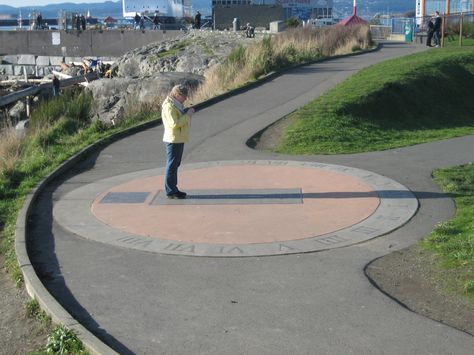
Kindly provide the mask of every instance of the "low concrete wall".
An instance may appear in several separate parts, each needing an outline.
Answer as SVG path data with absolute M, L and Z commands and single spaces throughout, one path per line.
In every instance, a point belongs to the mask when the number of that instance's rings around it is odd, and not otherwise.
M 96 56 L 106 56 L 117 57 L 122 55 L 128 51 L 154 42 L 159 42 L 168 39 L 172 39 L 183 33 L 181 30 L 171 30 L 167 31 L 159 30 L 152 31 L 120 30 L 88 30 L 80 32 L 44 30 L 46 31 L 0 31 L 0 55 L 27 54 L 43 56 L 66 56 L 73 57 Z

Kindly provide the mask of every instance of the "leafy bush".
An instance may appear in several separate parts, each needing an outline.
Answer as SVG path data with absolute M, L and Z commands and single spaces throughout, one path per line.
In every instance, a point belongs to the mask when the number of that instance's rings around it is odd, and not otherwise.
M 63 325 L 58 325 L 53 329 L 48 338 L 46 349 L 46 353 L 61 354 L 86 354 L 82 343 L 77 337 L 74 331 L 69 329 Z
M 298 19 L 294 17 L 291 17 L 284 21 L 284 24 L 286 28 L 295 28 L 299 26 L 300 24 Z

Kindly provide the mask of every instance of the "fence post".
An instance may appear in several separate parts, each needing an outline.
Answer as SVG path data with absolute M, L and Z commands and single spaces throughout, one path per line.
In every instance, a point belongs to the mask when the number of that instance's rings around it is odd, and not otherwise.
M 26 98 L 26 114 L 29 119 L 30 116 L 30 98 L 28 95 Z M 23 66 L 24 76 L 25 81 L 28 85 L 28 76 L 26 66 Z
M 444 32 L 445 32 L 447 16 L 444 13 L 442 17 L 441 32 L 441 47 L 444 47 L 444 38 L 445 40 Z
M 461 14 L 460 21 L 460 26 L 459 41 L 459 45 L 462 46 L 463 39 L 462 35 L 463 37 L 463 20 L 464 16 L 462 12 Z

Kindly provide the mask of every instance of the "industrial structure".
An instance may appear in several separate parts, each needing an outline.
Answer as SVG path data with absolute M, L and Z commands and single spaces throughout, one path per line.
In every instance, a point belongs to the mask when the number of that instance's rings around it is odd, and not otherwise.
M 285 19 L 293 17 L 303 20 L 307 20 L 313 18 L 330 18 L 333 14 L 333 0 L 212 0 L 212 5 L 213 9 L 216 7 L 234 7 L 254 5 L 267 5 L 265 6 L 274 5 L 281 5 L 283 9 Z

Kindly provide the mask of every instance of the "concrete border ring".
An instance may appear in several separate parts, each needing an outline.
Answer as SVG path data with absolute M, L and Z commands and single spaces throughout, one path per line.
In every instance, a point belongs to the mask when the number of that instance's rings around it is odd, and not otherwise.
M 163 168 L 130 173 L 101 180 L 84 186 L 70 192 L 54 205 L 53 212 L 54 218 L 60 225 L 76 235 L 102 243 L 149 252 L 165 254 L 216 257 L 241 257 L 279 255 L 320 251 L 357 244 L 388 233 L 400 227 L 412 218 L 418 208 L 418 201 L 411 191 L 396 181 L 369 171 L 343 166 L 310 162 L 264 160 L 246 160 L 242 161 L 221 161 L 182 165 L 181 170 L 201 169 L 214 166 L 246 165 L 283 166 L 314 168 L 343 174 L 359 180 L 370 186 L 378 195 L 380 204 L 368 218 L 346 228 L 322 235 L 309 237 L 304 239 L 268 243 L 230 244 L 187 243 L 143 236 L 114 228 L 96 219 L 91 210 L 91 201 L 105 190 L 134 179 L 163 174 Z

